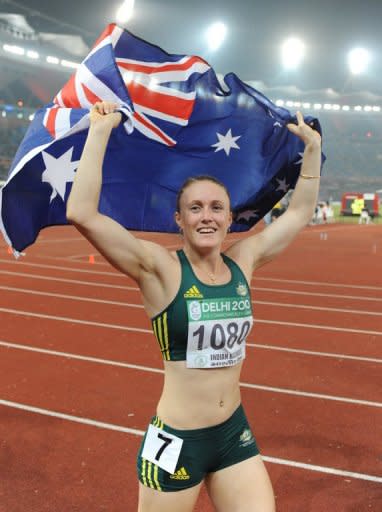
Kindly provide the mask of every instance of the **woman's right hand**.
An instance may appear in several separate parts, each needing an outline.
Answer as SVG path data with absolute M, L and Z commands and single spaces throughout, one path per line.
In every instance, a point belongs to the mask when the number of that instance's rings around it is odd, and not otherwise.
M 122 114 L 116 111 L 118 105 L 112 102 L 102 101 L 94 104 L 90 111 L 90 124 L 94 126 L 94 125 L 103 126 L 111 126 L 111 128 L 116 128 L 120 123 L 122 119 Z

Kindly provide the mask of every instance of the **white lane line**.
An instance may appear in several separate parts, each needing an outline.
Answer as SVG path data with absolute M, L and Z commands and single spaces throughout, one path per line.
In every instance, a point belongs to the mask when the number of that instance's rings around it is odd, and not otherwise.
M 98 299 L 87 297 L 81 296 L 77 296 L 47 292 L 38 291 L 27 289 L 12 287 L 0 286 L 0 290 L 3 290 L 43 296 L 53 297 L 72 300 L 79 301 L 98 303 L 103 304 L 114 305 L 133 308 L 138 308 L 143 309 L 143 305 L 141 304 L 130 303 L 118 301 L 114 301 L 103 299 Z
M 103 304 L 116 305 L 124 307 L 139 308 L 144 309 L 142 304 L 129 303 L 120 301 L 114 301 L 103 299 L 97 299 L 81 296 L 77 296 L 47 292 L 15 287 L 0 286 L 0 290 L 3 290 L 28 294 L 45 296 L 80 301 L 85 301 Z M 284 307 L 302 309 L 308 309 L 331 312 L 336 312 L 376 316 L 382 316 L 382 312 L 378 312 L 362 310 L 355 310 L 326 307 L 321 307 L 309 305 L 284 303 L 273 302 L 257 301 L 253 300 L 252 303 L 255 304 L 269 305 L 277 307 Z
M 68 358 L 112 366 L 116 366 L 148 372 L 159 373 L 164 373 L 163 370 L 156 368 L 104 359 L 87 356 L 83 356 L 76 354 L 33 347 L 26 345 L 17 344 L 1 341 L 0 345 L 9 348 L 33 352 L 60 357 Z M 382 408 L 382 403 L 332 395 L 321 394 L 310 392 L 306 392 L 284 388 L 259 385 L 250 383 L 240 382 L 241 387 L 256 389 L 263 391 L 307 397 L 340 402 Z
M 369 286 L 365 285 L 354 285 L 328 282 L 314 281 L 293 280 L 289 279 L 274 278 L 260 277 L 255 275 L 253 279 L 256 281 L 262 280 L 263 281 L 268 281 L 272 282 L 300 284 L 308 285 L 312 285 L 334 287 L 339 287 L 359 289 L 377 290 L 382 291 L 382 287 Z
M 7 313 L 12 314 L 42 318 L 53 320 L 79 324 L 88 325 L 113 329 L 130 331 L 135 332 L 148 333 L 152 334 L 152 331 L 147 329 L 141 328 L 131 327 L 120 325 L 89 321 L 82 320 L 69 317 L 57 316 L 53 315 L 39 314 L 26 311 L 22 311 L 13 309 L 4 308 L 0 308 L 0 311 Z
M 374 363 L 382 364 L 382 359 L 374 358 L 359 356 L 354 356 L 335 353 L 331 353 L 298 349 L 289 348 L 272 345 L 260 344 L 246 343 L 247 347 L 257 348 L 271 350 L 302 354 L 306 355 L 324 357 L 328 357 L 338 359 L 345 359 L 357 361 L 362 361 Z
M 111 304 L 109 305 L 137 308 L 143 308 L 143 304 L 134 304 L 130 302 L 125 302 L 102 299 L 94 299 L 90 297 L 85 297 L 82 295 L 68 295 L 59 293 L 45 292 L 34 290 L 27 288 L 18 288 L 11 286 L 0 286 L 0 290 L 5 290 L 13 292 L 26 293 L 32 295 L 40 295 L 50 297 L 56 297 L 62 299 L 66 299 L 90 302 L 96 302 L 100 304 Z M 374 311 L 369 311 L 350 309 L 334 308 L 330 308 L 318 306 L 314 306 L 303 304 L 294 304 L 282 302 L 274 302 L 257 300 L 253 300 L 251 304 L 264 304 L 270 306 L 303 309 L 311 309 L 319 311 L 332 311 L 338 313 L 347 313 L 363 315 L 382 316 L 382 312 Z
M 335 401 L 354 404 L 373 407 L 382 408 L 382 403 L 378 402 L 355 399 L 345 397 L 307 392 L 288 390 L 284 388 L 273 387 L 241 382 L 240 385 L 242 387 L 261 390 L 269 392 L 294 395 L 297 396 L 301 396 L 326 400 Z
M 36 317 L 60 321 L 82 324 L 115 329 L 151 333 L 151 330 L 129 327 L 121 325 L 89 321 L 77 319 L 71 317 L 67 317 L 35 313 L 28 311 L 19 310 L 8 308 L 0 308 L 0 311 L 11 314 Z M 306 324 L 280 321 L 259 319 L 257 318 L 254 323 L 261 323 L 275 325 L 280 325 L 313 329 L 329 330 L 330 331 L 343 332 L 372 335 L 377 336 L 382 336 L 382 331 L 377 331 L 341 328 L 324 325 Z
M 309 305 L 298 304 L 294 303 L 284 303 L 265 301 L 261 301 L 255 300 L 251 303 L 257 304 L 274 306 L 279 307 L 284 307 L 300 309 L 308 309 L 322 311 L 333 312 L 350 313 L 352 314 L 363 315 L 382 316 L 382 312 L 369 311 L 363 310 L 355 310 L 339 308 L 325 307 Z
M 109 272 L 84 269 L 69 267 L 55 265 L 41 264 L 23 261 L 21 262 L 10 260 L 0 259 L 0 262 L 2 262 L 14 265 L 24 266 L 28 266 L 40 268 L 44 268 L 57 270 L 61 270 L 69 272 L 85 273 L 90 274 L 106 275 L 121 278 L 121 277 L 125 278 L 123 274 L 117 271 L 113 272 Z
M 267 462 L 283 465 L 304 469 L 312 471 L 325 473 L 343 477 L 351 478 L 370 481 L 382 483 L 382 477 L 353 472 L 317 465 L 308 464 L 290 460 L 266 456 L 262 456 L 263 460 Z
M 261 281 L 266 281 L 282 283 L 282 282 L 289 283 L 320 286 L 337 287 L 372 290 L 378 290 L 382 291 L 382 287 L 369 286 L 365 285 L 353 285 L 338 283 L 332 283 L 316 281 L 291 280 L 289 279 L 273 278 L 261 277 L 254 275 L 254 282 Z M 76 268 L 64 266 L 41 264 L 24 261 L 20 262 L 9 259 L 0 259 L 0 262 L 11 264 L 13 265 L 28 266 L 66 271 L 82 273 L 86 273 L 104 275 L 108 275 L 116 277 L 120 277 L 124 275 L 117 271 L 109 272 Z M 110 264 L 108 268 L 112 268 Z M 256 285 L 252 288 L 256 289 Z
M 12 275 L 34 279 L 38 279 L 42 280 L 62 282 L 68 283 L 77 284 L 88 286 L 102 287 L 106 288 L 119 289 L 135 291 L 139 290 L 137 287 L 133 286 L 116 285 L 112 284 L 102 283 L 97 282 L 85 281 L 70 279 L 54 277 L 50 277 L 45 275 L 32 274 L 20 272 L 15 272 L 0 270 L 0 274 Z
M 300 295 L 321 297 L 330 298 L 338 298 L 347 300 L 368 301 L 381 301 L 382 303 L 382 298 L 376 297 L 368 297 L 356 295 L 347 295 L 339 294 L 321 293 L 313 292 L 299 291 L 287 289 L 272 288 L 256 287 L 251 287 L 252 290 L 257 293 L 258 291 L 282 293 L 293 295 Z
M 255 324 L 258 323 L 282 325 L 286 326 L 316 329 L 326 330 L 330 331 L 343 332 L 380 336 L 382 335 L 381 331 L 364 330 L 358 329 L 343 328 L 326 325 L 308 324 L 289 322 L 269 320 L 259 319 L 255 319 Z
M 92 419 L 71 415 L 16 402 L 0 399 L 0 405 L 11 408 L 64 420 L 95 427 L 143 437 L 144 431 L 104 422 L 102 422 Z M 262 458 L 267 462 L 319 472 L 330 474 L 337 476 L 382 483 L 382 477 L 363 473 L 359 473 L 323 466 L 310 464 L 284 459 L 262 455 Z

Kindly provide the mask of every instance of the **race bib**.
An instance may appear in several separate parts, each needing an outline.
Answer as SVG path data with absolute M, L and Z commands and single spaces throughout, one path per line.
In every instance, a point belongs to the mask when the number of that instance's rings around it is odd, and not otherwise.
M 158 428 L 151 424 L 150 423 L 147 433 L 141 456 L 151 462 L 163 469 L 169 473 L 174 475 L 183 443 L 183 439 Z
M 191 300 L 187 302 L 188 321 L 189 321 L 187 348 L 187 367 L 194 368 L 210 368 L 232 366 L 238 363 L 245 358 L 245 341 L 253 323 L 250 298 L 242 298 L 231 297 L 227 298 Z

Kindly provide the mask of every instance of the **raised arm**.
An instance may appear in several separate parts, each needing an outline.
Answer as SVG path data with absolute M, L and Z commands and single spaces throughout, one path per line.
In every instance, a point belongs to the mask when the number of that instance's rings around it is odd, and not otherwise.
M 270 261 L 278 254 L 285 249 L 298 233 L 311 221 L 318 197 L 321 162 L 321 139 L 320 134 L 305 123 L 301 113 L 297 112 L 298 125 L 290 124 L 286 125 L 291 132 L 302 139 L 305 145 L 300 175 L 298 180 L 287 211 L 260 233 L 249 237 L 234 244 L 227 252 L 240 263 L 249 275 L 257 268 Z
M 158 253 L 167 252 L 164 248 L 138 239 L 116 221 L 100 213 L 98 209 L 102 182 L 102 166 L 107 145 L 113 128 L 117 127 L 121 121 L 121 114 L 115 111 L 117 105 L 110 103 L 103 102 L 95 104 L 90 113 L 90 126 L 88 135 L 76 174 L 67 204 L 67 218 L 106 258 L 111 264 L 137 281 L 141 281 L 144 274 L 155 273 Z M 166 260 L 166 254 L 162 255 Z

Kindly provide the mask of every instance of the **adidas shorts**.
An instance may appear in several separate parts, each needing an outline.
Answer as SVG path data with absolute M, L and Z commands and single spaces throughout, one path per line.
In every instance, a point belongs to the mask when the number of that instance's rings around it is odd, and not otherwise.
M 257 446 L 241 404 L 230 418 L 218 425 L 206 428 L 191 430 L 178 430 L 165 425 L 156 415 L 152 420 L 142 442 L 138 455 L 137 462 L 138 478 L 143 485 L 157 490 L 166 492 L 177 491 L 192 487 L 200 483 L 208 473 L 215 472 L 259 454 Z M 171 473 L 165 469 L 169 460 L 175 468 Z M 173 446 L 177 444 L 182 444 L 179 453 Z M 151 461 L 142 456 L 143 452 L 150 457 Z M 171 451 L 175 452 L 175 458 L 172 457 Z

